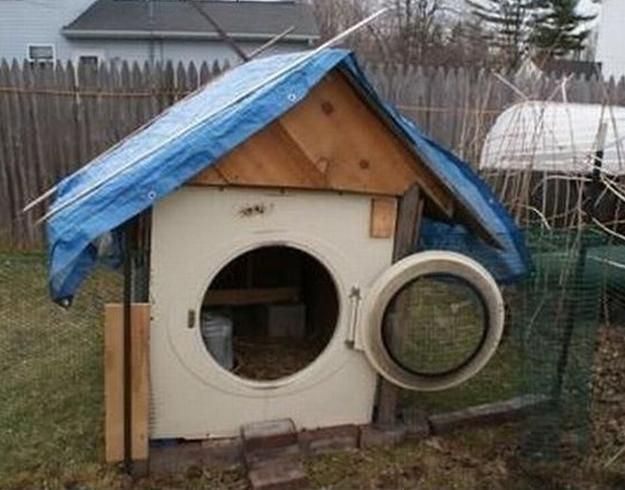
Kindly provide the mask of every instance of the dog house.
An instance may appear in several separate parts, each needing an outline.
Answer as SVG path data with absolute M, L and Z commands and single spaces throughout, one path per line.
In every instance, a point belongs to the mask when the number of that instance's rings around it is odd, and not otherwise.
M 496 280 L 516 278 L 525 272 L 525 251 L 510 217 L 469 167 L 420 133 L 414 125 L 381 102 L 348 51 L 326 50 L 313 57 L 300 54 L 266 58 L 237 67 L 171 109 L 158 119 L 61 184 L 49 221 L 52 293 L 56 301 L 67 302 L 102 251 L 102 237 L 138 215 L 150 211 L 149 285 L 150 323 L 149 327 L 150 439 L 202 439 L 237 435 L 245 423 L 290 418 L 299 430 L 372 422 L 379 376 L 404 389 L 438 391 L 460 384 L 478 372 L 495 352 L 502 332 L 503 304 Z M 463 232 L 498 268 L 488 270 L 461 248 L 447 246 L 450 232 Z

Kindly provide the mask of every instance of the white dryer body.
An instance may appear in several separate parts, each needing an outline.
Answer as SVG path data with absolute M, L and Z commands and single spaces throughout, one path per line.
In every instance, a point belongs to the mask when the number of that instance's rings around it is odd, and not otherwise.
M 370 197 L 359 195 L 341 195 L 331 193 L 185 187 L 158 204 L 153 211 L 151 278 L 152 323 L 151 334 L 152 438 L 189 438 L 224 437 L 237 435 L 242 424 L 264 420 L 292 418 L 300 430 L 327 426 L 368 423 L 371 418 L 376 387 L 376 373 L 362 351 L 354 349 L 359 296 L 353 291 L 364 291 L 391 265 L 393 240 L 370 238 Z M 263 382 L 241 378 L 219 366 L 204 347 L 198 328 L 189 328 L 189 312 L 198 312 L 206 289 L 220 270 L 236 257 L 253 249 L 272 245 L 289 246 L 310 254 L 325 266 L 334 280 L 338 294 L 339 313 L 334 335 L 325 349 L 311 365 L 287 378 Z M 245 213 L 249 209 L 263 210 L 262 213 Z

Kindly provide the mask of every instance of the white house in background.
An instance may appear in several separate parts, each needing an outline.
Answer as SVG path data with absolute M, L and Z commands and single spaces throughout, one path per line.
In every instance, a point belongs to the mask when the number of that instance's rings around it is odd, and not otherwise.
M 237 57 L 206 20 L 187 2 L 174 0 L 12 0 L 1 0 L 0 5 L 0 58 L 46 62 L 55 60 L 93 63 L 105 61 L 156 62 L 177 61 L 198 63 L 229 60 L 236 61 Z M 245 52 L 250 52 L 291 26 L 295 29 L 267 53 L 286 52 L 306 49 L 319 38 L 318 29 L 311 6 L 298 0 L 284 0 L 275 2 L 200 0 L 200 4 L 238 44 Z
M 607 78 L 612 76 L 619 78 L 625 75 L 625 0 L 603 0 L 600 18 L 596 59 L 598 62 L 602 63 L 602 73 Z

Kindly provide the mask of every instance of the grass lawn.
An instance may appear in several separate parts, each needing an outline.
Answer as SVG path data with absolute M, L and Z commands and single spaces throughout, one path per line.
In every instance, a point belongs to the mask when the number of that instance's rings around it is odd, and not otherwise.
M 0 401 L 0 488 L 4 488 L 8 479 L 19 478 L 20 473 L 31 476 L 60 474 L 101 460 L 103 442 L 102 411 L 102 307 L 105 302 L 118 300 L 120 291 L 118 276 L 109 272 L 98 272 L 84 287 L 72 308 L 65 310 L 51 303 L 47 292 L 45 257 L 38 254 L 0 254 Z

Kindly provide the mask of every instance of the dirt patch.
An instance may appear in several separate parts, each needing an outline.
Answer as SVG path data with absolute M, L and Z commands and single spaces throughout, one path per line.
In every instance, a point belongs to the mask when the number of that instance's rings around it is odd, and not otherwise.
M 601 329 L 593 370 L 593 396 L 592 415 L 593 441 L 592 456 L 598 463 L 602 462 L 610 468 L 625 473 L 625 454 L 618 455 L 621 451 L 625 451 L 625 327 L 619 327 Z

